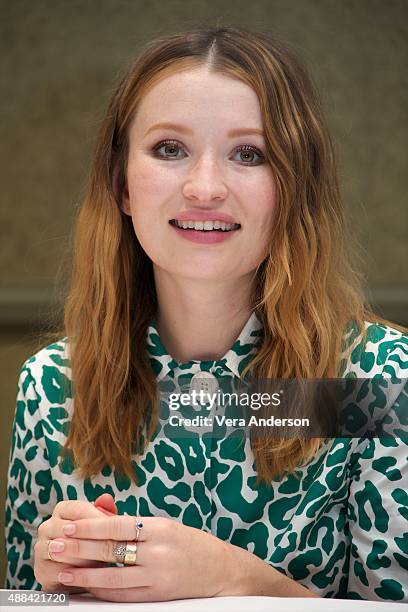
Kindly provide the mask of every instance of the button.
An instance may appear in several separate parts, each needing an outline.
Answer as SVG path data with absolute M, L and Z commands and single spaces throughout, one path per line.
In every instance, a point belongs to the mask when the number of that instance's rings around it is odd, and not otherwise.
M 196 373 L 191 379 L 190 384 L 190 390 L 198 392 L 202 391 L 206 393 L 213 394 L 217 392 L 219 388 L 219 385 L 216 377 L 212 374 L 206 371 Z

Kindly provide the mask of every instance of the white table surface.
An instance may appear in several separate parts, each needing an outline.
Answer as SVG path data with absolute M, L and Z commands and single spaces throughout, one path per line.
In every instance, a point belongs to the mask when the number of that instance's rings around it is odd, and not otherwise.
M 98 607 L 104 607 L 112 612 L 120 612 L 126 610 L 132 610 L 136 612 L 301 612 L 317 611 L 332 612 L 408 612 L 408 604 L 352 600 L 345 600 L 322 598 L 289 598 L 267 597 L 226 597 L 179 600 L 167 602 L 133 603 L 114 603 L 93 598 L 90 594 L 70 595 L 70 606 L 19 606 L 22 612 L 52 612 L 68 610 L 73 607 L 81 608 L 81 612 L 89 610 L 94 610 Z M 1 611 L 5 610 L 16 611 L 18 606 L 12 606 L 0 607 Z

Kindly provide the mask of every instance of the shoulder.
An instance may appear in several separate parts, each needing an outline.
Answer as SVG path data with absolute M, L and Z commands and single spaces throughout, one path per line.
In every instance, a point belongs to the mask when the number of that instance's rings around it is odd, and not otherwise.
M 390 326 L 379 323 L 372 323 L 365 321 L 365 337 L 356 332 L 356 328 L 351 324 L 347 327 L 344 339 L 343 359 L 340 367 L 342 376 L 369 378 L 376 376 L 383 376 L 403 378 L 406 374 L 408 367 L 408 335 Z
M 393 437 L 407 437 L 406 409 L 408 397 L 407 372 L 408 368 L 408 335 L 391 326 L 380 323 L 366 322 L 364 335 L 357 333 L 354 327 L 349 328 L 349 338 L 346 343 L 347 349 L 343 352 L 344 358 L 340 365 L 340 377 L 357 379 L 357 385 L 349 389 L 350 395 L 347 399 L 353 408 L 353 422 L 359 431 L 356 423 L 361 423 L 361 428 L 366 432 L 371 428 Z
M 72 385 L 69 352 L 69 346 L 67 337 L 48 345 L 42 348 L 26 360 L 21 367 L 19 374 L 18 391 L 20 399 L 25 400 L 35 400 L 38 405 L 43 404 L 60 405 L 65 403 L 68 398 L 72 398 Z
M 21 369 L 27 368 L 34 371 L 43 365 L 49 365 L 53 364 L 61 367 L 65 367 L 69 366 L 69 347 L 68 338 L 65 337 L 40 349 L 25 361 Z

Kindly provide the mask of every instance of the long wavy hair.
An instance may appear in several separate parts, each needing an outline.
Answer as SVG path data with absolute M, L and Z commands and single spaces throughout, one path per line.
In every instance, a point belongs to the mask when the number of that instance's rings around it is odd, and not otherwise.
M 72 265 L 68 293 L 64 306 L 64 329 L 57 332 L 68 337 L 73 386 L 74 407 L 63 455 L 70 451 L 81 476 L 90 479 L 108 465 L 137 482 L 131 455 L 143 453 L 157 426 L 158 403 L 156 379 L 149 362 L 146 347 L 147 327 L 156 314 L 157 303 L 152 264 L 136 237 L 131 218 L 121 211 L 121 194 L 124 188 L 128 151 L 128 129 L 142 97 L 156 81 L 180 70 L 204 65 L 217 72 L 240 79 L 257 92 L 263 119 L 267 156 L 276 184 L 276 212 L 269 242 L 269 253 L 254 274 L 252 307 L 264 326 L 260 348 L 244 371 L 257 378 L 336 378 L 347 349 L 343 343 L 346 326 L 352 322 L 356 334 L 365 339 L 365 322 L 391 323 L 373 313 L 363 294 L 363 275 L 354 262 L 362 259 L 346 222 L 341 201 L 332 142 L 329 136 L 318 95 L 304 65 L 287 45 L 274 39 L 269 34 L 231 27 L 208 27 L 158 38 L 146 45 L 114 93 L 99 132 L 86 196 L 75 221 L 72 246 Z M 313 458 L 325 439 L 276 439 L 271 436 L 252 443 L 259 481 L 267 483 Z M 145 439 L 142 435 L 144 423 L 148 425 Z

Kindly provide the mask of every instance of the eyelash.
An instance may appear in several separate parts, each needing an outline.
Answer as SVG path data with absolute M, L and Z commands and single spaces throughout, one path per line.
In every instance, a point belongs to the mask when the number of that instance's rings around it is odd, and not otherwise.
M 259 149 L 251 145 L 243 145 L 236 148 L 234 152 L 247 151 L 251 151 L 258 155 L 260 159 L 256 163 L 240 161 L 242 165 L 252 166 L 259 165 L 264 162 L 265 159 L 264 156 Z M 182 148 L 182 145 L 176 140 L 163 140 L 156 144 L 152 149 L 155 154 L 161 159 L 171 159 L 172 157 L 167 156 L 158 154 L 158 150 L 164 146 L 170 144 L 174 144 Z M 179 158 L 174 157 L 175 160 Z

